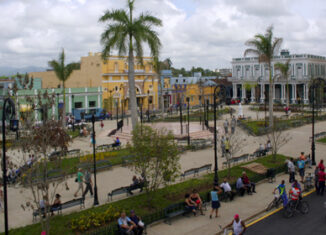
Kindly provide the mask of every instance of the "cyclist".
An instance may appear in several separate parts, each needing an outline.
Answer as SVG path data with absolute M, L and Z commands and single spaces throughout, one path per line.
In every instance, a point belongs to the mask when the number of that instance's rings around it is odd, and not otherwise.
M 281 182 L 281 184 L 280 184 L 274 189 L 273 194 L 275 194 L 275 191 L 278 190 L 279 192 L 279 194 L 283 202 L 283 206 L 286 207 L 288 202 L 288 200 L 285 187 L 285 182 L 283 179 Z
M 301 190 L 296 186 L 298 185 L 294 185 L 289 192 L 289 196 L 291 200 L 292 204 L 293 202 L 296 207 L 299 202 L 299 200 L 301 200 L 300 196 L 301 194 Z

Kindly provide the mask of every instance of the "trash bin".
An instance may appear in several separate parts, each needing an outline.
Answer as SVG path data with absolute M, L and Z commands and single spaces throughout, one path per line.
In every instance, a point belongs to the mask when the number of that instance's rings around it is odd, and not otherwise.
M 273 183 L 275 180 L 276 171 L 275 168 L 269 168 L 268 170 L 267 168 L 267 172 L 266 175 L 270 183 Z

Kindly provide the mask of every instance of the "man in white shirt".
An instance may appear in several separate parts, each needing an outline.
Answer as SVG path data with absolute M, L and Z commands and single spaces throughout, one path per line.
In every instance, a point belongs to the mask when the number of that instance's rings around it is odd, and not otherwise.
M 293 158 L 292 158 L 288 161 L 287 165 L 289 174 L 289 183 L 293 183 L 295 179 L 295 166 L 293 162 Z
M 232 191 L 232 189 L 229 183 L 228 183 L 226 178 L 224 178 L 224 180 L 222 184 L 220 186 L 223 190 L 224 191 L 224 195 L 228 198 L 230 198 L 231 202 L 233 200 L 234 194 Z

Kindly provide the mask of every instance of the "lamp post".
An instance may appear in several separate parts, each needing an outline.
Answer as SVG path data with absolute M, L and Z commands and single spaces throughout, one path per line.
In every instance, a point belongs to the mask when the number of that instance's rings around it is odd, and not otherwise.
M 113 107 L 112 100 L 112 95 L 111 95 L 113 91 L 113 89 L 111 90 L 109 90 L 110 96 L 110 109 L 111 117 L 110 117 L 112 121 L 113 116 L 112 118 L 113 114 L 112 111 L 113 113 L 112 105 Z
M 179 102 L 180 116 L 180 126 L 181 130 L 180 128 L 181 132 L 181 135 L 183 135 L 183 131 L 182 118 L 182 99 L 180 96 Z
M 187 103 L 187 107 L 188 119 L 188 131 L 187 129 L 188 133 L 188 146 L 190 146 L 190 123 L 189 116 L 190 118 L 189 111 L 189 107 L 190 99 L 188 96 L 186 99 Z
M 4 213 L 5 231 L 5 235 L 9 234 L 8 225 L 8 204 L 7 197 L 8 199 L 7 192 L 7 180 L 6 151 L 6 132 L 5 128 L 6 120 L 10 120 L 10 130 L 13 131 L 18 131 L 18 120 L 12 120 L 15 116 L 15 105 L 13 101 L 9 98 L 5 98 L 4 101 L 3 105 L 2 122 L 2 165 L 3 178 L 4 206 Z
M 121 113 L 122 123 L 124 119 L 124 101 L 125 100 L 121 99 Z M 122 125 L 121 127 L 121 133 L 122 131 Z
M 312 94 L 311 96 L 312 100 L 312 138 L 311 149 L 311 153 L 312 165 L 316 165 L 315 156 L 315 135 L 314 137 L 315 129 L 315 101 L 316 103 L 315 96 L 316 94 L 315 89 L 319 87 L 321 87 L 322 83 L 325 84 L 325 80 L 324 80 L 321 78 L 317 78 L 312 80 L 311 90 Z
M 217 105 L 217 101 L 216 103 L 217 97 L 217 90 L 219 87 L 218 95 L 220 99 L 224 96 L 225 90 L 225 86 L 220 84 L 218 84 L 214 89 L 214 93 L 213 98 L 214 96 L 214 130 L 214 185 L 218 185 L 218 171 L 217 152 L 217 132 L 216 128 L 217 124 L 216 125 L 217 119 L 216 115 L 217 109 L 216 111 Z
M 150 91 L 148 89 L 147 95 L 148 93 L 148 99 L 147 100 L 148 104 L 147 113 L 148 122 L 150 122 L 150 118 L 149 107 L 150 107 L 149 100 L 149 95 Z
M 92 129 L 93 133 L 92 134 L 93 152 L 93 163 L 94 181 L 94 201 L 93 205 L 95 206 L 99 204 L 98 199 L 97 187 L 96 170 L 96 156 L 95 145 L 96 141 L 95 136 L 95 117 L 93 113 L 92 118 Z
M 75 120 L 74 107 L 75 107 L 74 102 L 74 95 L 70 96 L 72 97 L 72 111 L 73 121 L 72 119 L 73 124 L 72 122 L 73 128 L 73 133 L 75 130 Z
M 141 135 L 142 133 L 142 128 L 143 118 L 143 114 L 142 110 L 143 102 L 142 98 L 139 99 L 140 109 L 140 114 L 141 128 Z
M 118 123 L 119 115 L 118 117 L 119 111 L 119 106 L 118 108 L 119 103 L 117 99 L 116 101 L 116 115 L 117 127 L 118 129 Z

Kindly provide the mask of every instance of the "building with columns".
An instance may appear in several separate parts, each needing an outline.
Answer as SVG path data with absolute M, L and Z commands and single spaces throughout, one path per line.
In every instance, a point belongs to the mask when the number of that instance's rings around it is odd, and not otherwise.
M 326 58 L 322 56 L 317 56 L 309 54 L 291 54 L 286 50 L 282 50 L 279 56 L 274 56 L 272 63 L 272 76 L 274 79 L 273 99 L 275 103 L 285 103 L 288 95 L 292 104 L 299 103 L 303 101 L 305 104 L 309 103 L 309 83 L 311 79 L 319 77 L 325 79 L 326 75 Z M 253 102 L 263 103 L 266 97 L 268 101 L 269 83 L 269 70 L 266 64 L 258 62 L 258 57 L 244 57 L 240 58 L 234 58 L 231 63 L 232 65 L 232 76 L 231 80 L 233 85 L 233 99 L 239 99 L 243 101 L 247 100 Z M 286 87 L 287 81 L 283 79 L 279 71 L 275 69 L 275 64 L 279 62 L 281 63 L 285 63 L 289 60 L 290 66 L 290 70 L 288 78 L 289 90 L 289 94 L 286 93 L 287 91 Z

